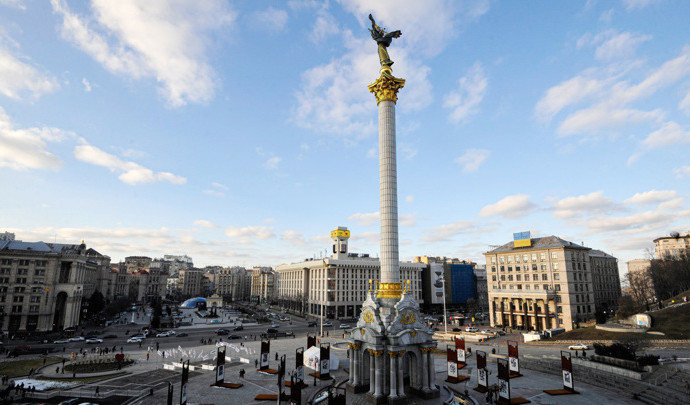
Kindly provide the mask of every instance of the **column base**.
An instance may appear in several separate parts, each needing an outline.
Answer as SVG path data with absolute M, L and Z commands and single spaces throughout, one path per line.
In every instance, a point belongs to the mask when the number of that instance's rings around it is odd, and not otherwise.
M 439 398 L 440 396 L 440 391 L 438 388 L 434 389 L 431 389 L 427 388 L 422 390 L 414 389 L 413 387 L 412 391 L 415 395 L 423 399 L 428 399 Z
M 389 396 L 387 399 L 387 404 L 389 405 L 393 405 L 408 404 L 410 399 L 406 396 L 397 396 L 393 397 Z
M 387 397 L 383 395 L 376 395 L 368 393 L 366 398 L 368 403 L 377 405 L 381 404 L 385 404 L 387 400 Z

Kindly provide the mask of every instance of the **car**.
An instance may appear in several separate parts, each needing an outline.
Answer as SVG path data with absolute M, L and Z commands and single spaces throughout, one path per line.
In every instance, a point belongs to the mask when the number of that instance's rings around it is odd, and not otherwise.
M 131 338 L 135 338 L 143 340 L 147 337 L 143 334 L 134 334 L 136 335 L 132 335 Z
M 328 321 L 330 322 L 324 322 L 323 325 L 325 327 L 331 327 L 333 326 L 332 322 Z
M 142 338 L 138 337 L 132 337 L 127 340 L 127 343 L 140 343 L 144 340 Z
M 274 323 L 271 324 L 272 329 L 273 328 L 277 328 L 280 327 L 280 324 L 274 322 Z
M 313 327 L 317 326 L 317 323 L 315 321 L 312 321 L 308 322 L 307 326 L 309 327 Z
M 79 336 L 70 338 L 69 339 L 70 342 L 74 342 L 85 341 L 85 338 L 82 336 Z
M 171 335 L 167 332 L 162 332 L 157 334 L 156 333 L 156 337 L 167 337 Z
M 490 334 L 492 335 L 496 333 L 495 332 L 491 330 L 487 329 L 484 329 L 480 331 L 481 333 Z
M 225 329 L 218 329 L 214 332 L 218 335 L 227 335 L 231 332 L 229 330 Z
M 58 404 L 61 405 L 76 405 L 80 403 L 81 402 L 81 398 L 72 398 L 63 401 Z
M 460 332 L 463 330 L 460 328 L 453 328 L 452 331 L 455 332 Z
M 103 339 L 113 339 L 118 337 L 118 336 L 114 334 L 111 334 L 103 336 Z
M 90 338 L 85 340 L 85 343 L 90 344 L 103 343 L 103 340 L 99 338 Z
M 268 328 L 266 331 L 267 334 L 278 333 L 278 330 L 274 328 Z
M 176 335 L 178 337 L 187 337 L 188 335 L 187 333 L 183 332 Z
M 501 330 L 497 330 L 499 331 L 496 331 L 496 335 L 497 334 L 501 336 L 505 335 L 505 332 Z
M 69 343 L 70 341 L 70 339 L 59 339 L 52 342 L 55 344 L 60 344 Z
M 226 337 L 228 339 L 234 340 L 237 339 L 241 339 L 241 336 L 233 334 L 231 334 Z
M 346 324 L 340 324 L 339 328 L 342 329 L 350 329 L 351 327 L 350 325 Z
M 173 330 L 171 330 L 167 332 L 169 335 L 174 335 L 177 333 Z
M 588 350 L 589 348 L 589 346 L 585 344 L 580 344 L 582 343 L 578 344 L 571 345 L 567 348 L 570 350 Z
M 478 328 L 473 326 L 469 326 L 465 328 L 466 333 L 467 332 L 471 332 L 473 333 L 478 332 Z

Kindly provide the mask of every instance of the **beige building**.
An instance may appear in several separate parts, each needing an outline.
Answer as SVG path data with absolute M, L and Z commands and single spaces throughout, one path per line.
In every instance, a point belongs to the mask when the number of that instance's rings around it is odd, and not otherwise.
M 680 234 L 671 236 L 654 239 L 655 249 L 655 258 L 660 260 L 665 259 L 678 259 L 683 252 L 690 252 L 690 231 L 688 231 L 683 237 Z
M 0 330 L 12 332 L 21 331 L 59 331 L 79 324 L 82 304 L 89 297 L 85 293 L 85 284 L 91 293 L 96 289 L 99 276 L 96 272 L 109 270 L 102 264 L 109 263 L 109 259 L 92 250 L 87 254 L 86 244 L 77 245 L 37 242 L 25 242 L 13 240 L 0 241 Z
M 572 329 L 578 322 L 587 321 L 593 318 L 599 302 L 603 309 L 613 309 L 621 292 L 616 259 L 609 255 L 573 243 L 554 236 L 540 238 L 531 238 L 507 243 L 484 254 L 487 262 L 487 278 L 491 325 L 531 330 L 542 330 L 554 328 Z M 597 287 L 602 292 L 597 296 Z
M 245 268 L 237 266 L 238 267 L 227 268 L 223 268 L 216 270 L 214 278 L 214 285 L 215 293 L 222 297 L 225 302 L 240 301 L 248 299 L 250 291 L 246 289 L 247 284 L 246 280 L 249 276 Z M 251 279 L 249 284 L 251 287 Z
M 652 261 L 647 259 L 635 259 L 627 262 L 628 270 L 628 281 L 630 294 L 635 302 L 642 304 L 643 303 L 652 303 L 657 299 L 654 290 L 654 286 L 649 271 Z
M 192 297 L 206 297 L 209 295 L 210 281 L 206 276 L 205 278 L 203 271 L 199 269 L 183 269 L 178 271 L 178 287 L 181 297 L 184 299 Z
M 276 292 L 275 285 L 276 287 L 276 274 L 271 267 L 254 267 L 251 274 L 251 287 L 250 298 L 251 302 L 255 302 L 259 303 L 270 302 L 275 298 Z
M 379 280 L 380 262 L 378 258 L 373 258 L 366 254 L 349 253 L 347 244 L 350 232 L 345 227 L 338 227 L 331 234 L 333 241 L 333 254 L 328 258 L 311 260 L 290 264 L 283 264 L 276 267 L 276 272 L 279 276 L 278 299 L 287 307 L 296 311 L 303 311 L 310 316 L 320 316 L 322 309 L 328 319 L 352 318 L 358 316 L 367 291 L 370 287 L 370 280 Z M 409 286 L 418 302 L 422 303 L 422 270 L 427 266 L 423 263 L 400 262 L 400 280 L 410 280 Z

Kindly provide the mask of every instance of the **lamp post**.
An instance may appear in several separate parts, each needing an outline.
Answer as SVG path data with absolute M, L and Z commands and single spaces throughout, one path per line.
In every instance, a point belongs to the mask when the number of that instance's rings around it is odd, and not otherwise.
M 444 333 L 447 334 L 447 312 L 446 307 L 445 286 L 445 274 L 443 274 L 440 278 L 441 281 L 443 285 L 443 298 L 444 318 Z

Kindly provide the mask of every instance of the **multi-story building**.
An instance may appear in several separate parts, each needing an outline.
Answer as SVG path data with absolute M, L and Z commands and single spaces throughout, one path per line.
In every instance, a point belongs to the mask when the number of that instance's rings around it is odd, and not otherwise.
M 620 277 L 618 271 L 617 259 L 599 250 L 593 249 L 589 251 L 590 265 L 593 283 L 594 295 L 594 302 L 596 309 L 604 312 L 608 315 L 612 315 L 617 307 L 619 299 L 621 295 L 621 288 Z
M 0 330 L 12 332 L 21 331 L 41 331 L 62 330 L 79 324 L 82 300 L 87 299 L 84 293 L 84 283 L 87 278 L 91 281 L 98 278 L 89 273 L 98 267 L 90 263 L 85 243 L 78 245 L 37 242 L 23 242 L 12 239 L 0 241 Z
M 438 312 L 442 311 L 444 297 L 448 306 L 466 310 L 468 302 L 472 299 L 476 302 L 479 310 L 483 310 L 488 307 L 488 300 L 486 286 L 486 268 L 478 268 L 476 263 L 455 258 L 424 256 L 419 256 L 414 259 L 414 263 L 423 263 L 427 265 L 422 274 L 423 280 L 422 284 L 424 307 L 427 312 Z
M 484 313 L 488 312 L 489 305 L 488 302 L 488 293 L 487 276 L 486 265 L 481 265 L 477 264 L 473 268 L 475 280 L 475 298 L 480 311 Z
M 685 252 L 686 254 L 690 252 L 690 230 L 683 236 L 677 233 L 667 237 L 662 237 L 654 239 L 655 249 L 655 258 L 659 260 L 668 259 L 677 259 Z
M 275 298 L 276 292 L 276 274 L 271 267 L 254 267 L 251 276 L 251 289 L 250 298 L 252 302 L 264 303 L 265 302 L 270 302 Z
M 127 273 L 132 273 L 141 270 L 146 270 L 150 268 L 152 262 L 151 258 L 143 256 L 132 256 L 126 257 L 124 262 L 126 269 Z
M 579 322 L 592 319 L 597 309 L 595 300 L 596 286 L 607 292 L 620 291 L 620 281 L 616 280 L 618 273 L 616 259 L 597 250 L 592 254 L 592 249 L 552 236 L 531 239 L 528 233 L 527 236 L 516 236 L 516 240 L 484 253 L 487 262 L 488 292 L 490 307 L 489 313 L 492 326 L 507 326 L 513 328 L 532 330 L 542 330 L 554 328 L 572 329 Z M 618 298 L 609 300 L 610 296 L 600 296 L 600 302 L 607 302 L 614 307 Z M 593 263 L 601 270 L 593 270 Z
M 204 283 L 204 279 L 208 280 L 203 274 L 203 270 L 193 268 L 191 269 L 183 269 L 178 272 L 178 287 L 182 298 L 186 298 L 202 296 L 208 296 L 208 284 L 206 281 L 206 291 L 205 295 L 202 286 Z
M 290 264 L 283 264 L 276 267 L 276 272 L 279 276 L 278 298 L 289 308 L 314 316 L 319 316 L 323 313 L 329 319 L 353 318 L 359 315 L 363 301 L 368 290 L 376 287 L 373 281 L 379 280 L 380 262 L 378 258 L 373 258 L 366 254 L 348 253 L 349 231 L 344 227 L 338 227 L 331 234 L 333 242 L 333 255 L 323 259 L 308 259 L 302 262 Z M 422 263 L 400 262 L 401 281 L 405 281 L 405 288 L 409 287 L 415 298 L 422 304 L 422 272 L 426 265 Z
M 236 266 L 231 268 L 223 268 L 216 270 L 214 282 L 215 293 L 222 297 L 225 302 L 240 301 L 245 300 L 249 295 L 249 291 L 245 290 L 247 274 L 247 270 L 243 267 Z
M 656 300 L 656 296 L 652 279 L 649 273 L 652 261 L 648 259 L 635 259 L 627 262 L 628 269 L 628 273 L 627 277 L 631 296 L 638 303 L 651 303 Z

